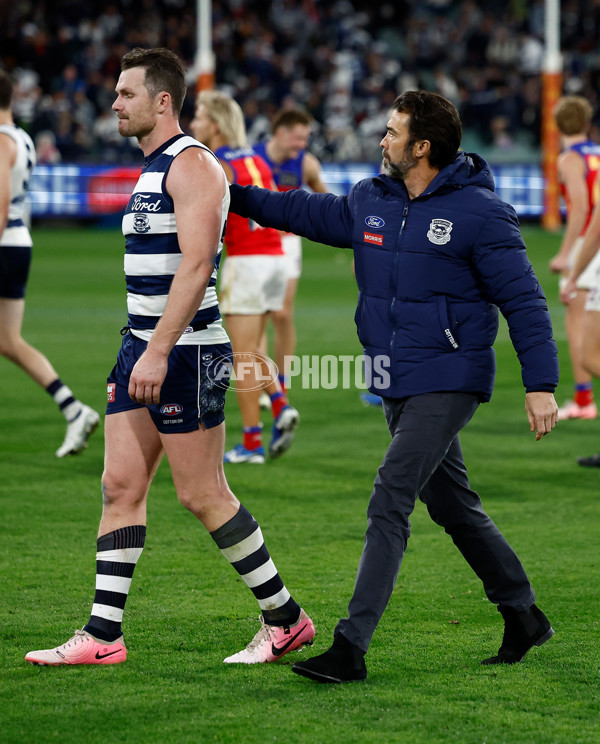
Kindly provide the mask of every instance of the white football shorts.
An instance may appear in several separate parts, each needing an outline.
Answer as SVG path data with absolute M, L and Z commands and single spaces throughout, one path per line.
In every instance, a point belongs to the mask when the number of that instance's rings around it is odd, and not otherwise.
M 600 249 L 580 276 L 577 282 L 577 288 L 581 290 L 591 290 L 598 282 L 598 278 L 600 275 Z M 568 264 L 569 268 L 573 267 L 583 245 L 584 238 L 581 235 L 574 244 L 570 255 Z M 561 277 L 559 281 L 559 286 L 561 290 L 566 281 L 566 277 Z
M 220 310 L 223 315 L 261 315 L 270 311 L 277 311 L 283 308 L 288 278 L 286 257 L 282 255 L 251 255 L 249 256 L 227 256 L 220 272 L 219 299 Z
M 285 233 L 282 237 L 282 247 L 285 254 L 288 273 L 288 279 L 299 279 L 302 271 L 302 241 L 300 237 L 290 233 Z

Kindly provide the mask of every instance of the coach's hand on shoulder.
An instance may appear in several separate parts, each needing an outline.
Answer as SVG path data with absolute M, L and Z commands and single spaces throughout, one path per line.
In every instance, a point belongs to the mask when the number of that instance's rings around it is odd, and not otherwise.
M 167 372 L 168 362 L 168 357 L 161 354 L 154 354 L 151 350 L 147 349 L 139 358 L 132 371 L 130 378 L 128 390 L 129 396 L 135 401 L 139 403 L 149 405 L 153 402 L 158 405 L 160 400 L 160 391 Z
M 539 391 L 537 392 L 530 392 L 526 394 L 525 408 L 530 426 L 532 432 L 536 431 L 536 441 L 538 441 L 552 430 L 555 426 L 558 420 L 558 408 L 553 393 L 547 392 Z

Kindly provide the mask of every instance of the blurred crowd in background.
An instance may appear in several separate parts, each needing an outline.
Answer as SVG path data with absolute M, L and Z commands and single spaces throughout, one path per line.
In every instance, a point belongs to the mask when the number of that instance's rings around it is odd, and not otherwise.
M 213 0 L 213 43 L 216 60 L 216 86 L 233 96 L 243 107 L 251 142 L 267 137 L 273 114 L 283 107 L 302 107 L 315 118 L 310 149 L 323 161 L 377 161 L 391 102 L 403 90 L 423 88 L 441 93 L 458 105 L 465 126 L 464 149 L 476 149 L 495 162 L 523 162 L 539 160 L 544 20 L 544 0 L 478 0 Z M 166 46 L 180 55 L 190 67 L 190 89 L 181 120 L 185 129 L 193 116 L 195 79 L 193 69 L 196 47 L 195 0 L 15 0 L 0 3 L 0 65 L 16 78 L 15 119 L 34 137 L 40 162 L 139 162 L 137 143 L 120 138 L 112 108 L 121 55 L 135 46 Z M 600 0 L 563 0 L 561 11 L 561 44 L 564 53 L 564 93 L 585 95 L 597 109 L 600 102 Z

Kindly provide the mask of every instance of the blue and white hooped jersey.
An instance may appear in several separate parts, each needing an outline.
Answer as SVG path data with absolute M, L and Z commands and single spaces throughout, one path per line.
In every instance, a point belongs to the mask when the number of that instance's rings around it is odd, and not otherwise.
M 128 325 L 135 336 L 148 341 L 165 309 L 173 277 L 180 264 L 182 256 L 178 240 L 173 201 L 166 190 L 165 184 L 169 169 L 176 156 L 190 147 L 201 148 L 213 155 L 211 151 L 192 137 L 181 134 L 169 140 L 145 159 L 142 172 L 129 201 L 122 222 L 122 230 L 126 240 L 126 250 L 124 262 L 127 290 Z M 222 238 L 229 207 L 229 190 L 226 176 L 223 170 L 223 180 L 226 188 L 222 203 L 221 234 L 213 271 L 200 308 L 176 344 L 225 343 L 229 340 L 222 324 L 215 285 L 223 246 Z
M 0 133 L 8 135 L 17 144 L 17 155 L 15 164 L 11 170 L 10 177 L 10 193 L 11 201 L 9 206 L 8 221 L 6 228 L 0 237 L 0 245 L 11 246 L 32 246 L 32 240 L 27 226 L 24 221 L 27 214 L 26 194 L 30 177 L 36 162 L 35 147 L 29 135 L 22 129 L 14 125 L 0 125 Z

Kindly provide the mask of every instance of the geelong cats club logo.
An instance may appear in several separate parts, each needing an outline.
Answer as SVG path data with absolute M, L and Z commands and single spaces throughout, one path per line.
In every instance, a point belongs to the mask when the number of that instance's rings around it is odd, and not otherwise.
M 442 245 L 450 241 L 453 223 L 444 219 L 433 219 L 430 224 L 429 230 L 427 234 L 429 241 L 435 244 Z
M 150 229 L 150 224 L 149 219 L 147 214 L 142 213 L 134 214 L 133 223 L 133 227 L 136 232 L 141 233 L 147 233 Z

